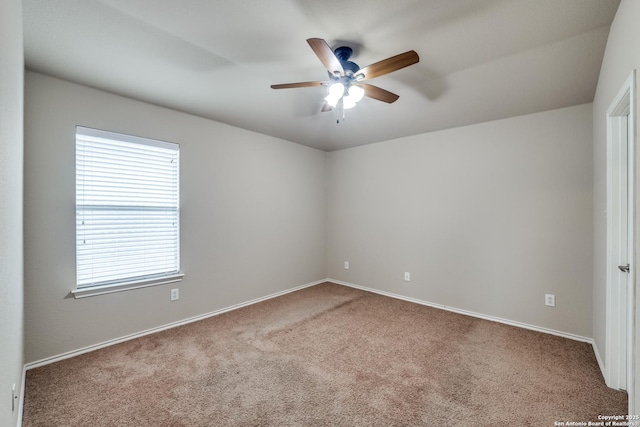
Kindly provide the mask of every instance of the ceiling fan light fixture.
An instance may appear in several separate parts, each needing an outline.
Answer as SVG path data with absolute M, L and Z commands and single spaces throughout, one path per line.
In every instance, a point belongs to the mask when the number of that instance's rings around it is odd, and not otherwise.
M 342 96 L 332 96 L 331 94 L 325 97 L 325 99 L 326 103 L 333 108 L 335 108 L 339 101 L 341 97 Z
M 353 85 L 348 89 L 348 97 L 352 99 L 356 103 L 360 101 L 364 97 L 365 91 L 361 86 Z
M 335 108 L 339 101 L 342 97 L 344 93 L 344 86 L 341 82 L 337 82 L 330 85 L 328 90 L 329 94 L 325 97 L 325 101 L 333 108 Z
M 329 95 L 330 97 L 334 97 L 339 99 L 344 93 L 344 86 L 341 82 L 337 82 L 330 85 L 329 90 Z
M 352 108 L 356 106 L 356 101 L 353 96 L 349 95 L 342 97 L 343 103 L 343 107 L 344 109 L 348 109 Z

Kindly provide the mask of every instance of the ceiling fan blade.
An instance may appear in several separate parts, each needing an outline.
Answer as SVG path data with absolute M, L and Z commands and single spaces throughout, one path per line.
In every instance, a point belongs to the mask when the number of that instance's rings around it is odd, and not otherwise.
M 365 91 L 365 96 L 384 102 L 388 103 L 392 103 L 396 101 L 399 97 L 399 96 L 393 93 L 386 90 L 373 85 L 365 83 L 361 85 Z
M 314 52 L 328 71 L 333 75 L 338 72 L 340 76 L 344 76 L 344 70 L 339 60 L 324 39 L 316 38 L 311 38 L 306 40 Z
M 271 88 L 275 89 L 298 88 L 309 87 L 313 87 L 327 85 L 329 84 L 329 82 L 321 81 L 314 81 L 310 82 L 299 82 L 295 83 L 279 84 L 271 85 Z
M 361 80 L 365 80 L 370 79 L 390 73 L 414 64 L 419 62 L 419 55 L 414 51 L 412 50 L 407 52 L 397 55 L 375 63 L 361 69 L 356 73 L 356 77 L 361 74 L 365 77 L 358 79 Z

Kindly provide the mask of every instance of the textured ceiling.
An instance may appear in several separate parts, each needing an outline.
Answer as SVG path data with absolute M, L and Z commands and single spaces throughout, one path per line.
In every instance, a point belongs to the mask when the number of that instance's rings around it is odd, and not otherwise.
M 619 2 L 614 0 L 270 0 L 23 0 L 26 68 L 328 151 L 432 131 L 590 102 L 594 95 L 608 33 Z M 331 46 L 348 45 L 356 50 L 351 60 L 362 67 L 413 48 L 420 56 L 420 63 L 370 81 L 401 96 L 393 105 L 366 98 L 346 113 L 346 120 L 337 125 L 335 113 L 321 113 L 325 87 L 273 90 L 270 84 L 327 79 L 326 71 L 305 40 L 312 37 L 324 38 Z

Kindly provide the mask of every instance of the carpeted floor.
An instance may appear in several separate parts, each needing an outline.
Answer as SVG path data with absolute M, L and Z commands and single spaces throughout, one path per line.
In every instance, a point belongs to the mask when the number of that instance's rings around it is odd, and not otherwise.
M 596 422 L 599 415 L 627 414 L 626 393 L 606 388 L 590 345 L 452 313 L 337 285 L 326 283 L 224 314 L 28 371 L 24 407 L 24 426 L 466 426 L 554 426 L 556 422 Z

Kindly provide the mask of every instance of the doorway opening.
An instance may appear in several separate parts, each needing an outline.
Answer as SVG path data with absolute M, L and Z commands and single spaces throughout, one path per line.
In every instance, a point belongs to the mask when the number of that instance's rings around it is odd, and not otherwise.
M 635 274 L 635 241 L 634 237 L 635 221 L 634 179 L 635 175 L 635 70 L 628 78 L 607 111 L 607 262 L 605 378 L 608 387 L 625 390 L 629 393 L 630 406 L 632 401 L 633 385 L 633 334 Z

